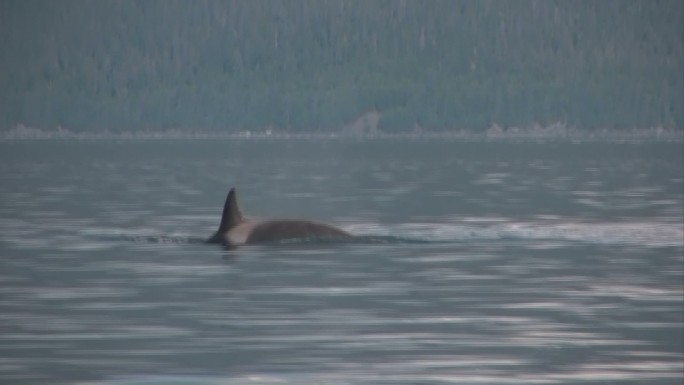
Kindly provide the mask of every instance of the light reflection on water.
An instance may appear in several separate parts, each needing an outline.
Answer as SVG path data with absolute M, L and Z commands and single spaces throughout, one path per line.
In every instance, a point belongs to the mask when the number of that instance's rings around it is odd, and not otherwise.
M 585 151 L 564 150 L 565 159 L 539 148 L 510 153 L 509 159 L 486 161 L 476 150 L 445 151 L 442 144 L 395 159 L 394 150 L 360 149 L 357 157 L 344 163 L 301 161 L 322 151 L 312 144 L 274 161 L 243 162 L 240 148 L 228 155 L 246 171 L 226 163 L 221 178 L 200 172 L 225 155 L 222 147 L 176 148 L 177 158 L 158 157 L 161 143 L 131 144 L 133 155 L 124 157 L 105 144 L 43 144 L 29 156 L 16 154 L 3 164 L 0 201 L 0 383 L 215 384 L 335 383 L 343 384 L 485 383 L 489 384 L 642 383 L 677 384 L 682 381 L 684 247 L 683 243 L 681 159 L 641 154 L 643 162 L 634 161 L 632 151 L 585 160 Z M 291 208 L 310 218 L 325 218 L 362 237 L 353 243 L 258 246 L 226 251 L 200 242 L 215 228 L 227 184 L 240 178 L 244 214 L 292 216 Z M 90 146 L 100 147 L 104 160 L 88 164 Z M 69 159 L 51 164 L 51 155 L 61 160 L 62 146 L 72 146 Z M 282 194 L 261 188 L 278 179 Z M 271 153 L 256 146 L 251 151 Z

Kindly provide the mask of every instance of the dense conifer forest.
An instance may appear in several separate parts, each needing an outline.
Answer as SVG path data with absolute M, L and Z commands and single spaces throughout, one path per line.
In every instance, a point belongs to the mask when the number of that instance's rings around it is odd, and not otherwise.
M 584 129 L 649 127 L 684 128 L 684 3 L 680 0 L 467 1 L 449 0 L 249 0 L 40 1 L 36 0 L 0 0 L 0 128 L 7 130 L 20 125 L 45 129 L 61 127 L 77 132 L 174 129 L 230 132 L 242 130 L 277 130 L 285 132 L 328 132 L 342 129 L 370 110 L 377 113 L 377 128 L 385 132 L 464 129 L 481 130 L 496 124 L 506 127 L 559 122 Z

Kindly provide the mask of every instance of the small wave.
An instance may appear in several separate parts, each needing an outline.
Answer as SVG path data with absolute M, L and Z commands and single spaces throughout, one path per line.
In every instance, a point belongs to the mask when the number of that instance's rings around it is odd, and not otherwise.
M 137 243 L 160 244 L 188 244 L 205 243 L 206 239 L 204 238 L 192 236 L 186 236 L 152 235 L 122 235 L 124 234 L 116 236 L 100 236 L 98 238 L 104 241 L 121 241 Z
M 156 235 L 150 236 L 125 236 L 126 240 L 133 242 L 142 243 L 161 243 L 182 244 L 186 244 L 205 243 L 206 239 L 205 238 L 189 236 L 178 236 Z
M 675 223 L 657 222 L 606 222 L 600 223 L 549 221 L 519 222 L 515 221 L 499 221 L 493 222 L 484 220 L 480 223 L 472 220 L 465 223 L 414 223 L 394 225 L 358 224 L 347 227 L 352 234 L 365 234 L 359 238 L 368 240 L 372 243 L 412 243 L 457 242 L 510 239 L 515 240 L 564 241 L 604 244 L 619 244 L 657 247 L 670 246 L 684 246 L 684 225 Z
M 366 235 L 362 236 L 356 236 L 352 239 L 351 243 L 360 244 L 376 244 L 380 245 L 385 244 L 425 244 L 434 243 L 438 242 L 427 239 L 413 238 L 408 236 L 392 235 Z
M 207 237 L 203 237 L 181 234 L 163 234 L 155 232 L 153 229 L 144 229 L 137 231 L 109 228 L 82 230 L 80 233 L 83 237 L 91 240 L 110 243 L 115 242 L 125 242 L 151 244 L 185 244 L 204 243 Z

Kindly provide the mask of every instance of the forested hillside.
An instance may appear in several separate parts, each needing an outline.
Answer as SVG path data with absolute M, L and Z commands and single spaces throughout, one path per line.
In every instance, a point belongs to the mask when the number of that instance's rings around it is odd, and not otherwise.
M 413 130 L 483 129 L 496 123 L 505 127 L 560 122 L 583 128 L 684 127 L 684 2 L 680 0 L 525 1 L 383 0 L 214 1 L 210 0 L 68 1 L 0 0 L 0 128 L 9 129 L 19 124 L 46 129 L 64 127 L 73 131 L 182 129 L 187 130 L 224 131 L 268 128 L 292 132 L 338 130 L 369 110 L 379 112 L 379 129 L 390 132 Z

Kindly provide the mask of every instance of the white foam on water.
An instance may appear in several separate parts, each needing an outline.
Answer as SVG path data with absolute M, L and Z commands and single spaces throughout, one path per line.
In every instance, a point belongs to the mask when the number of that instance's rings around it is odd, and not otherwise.
M 498 220 L 496 221 L 484 220 L 480 222 L 471 219 L 462 223 L 411 223 L 392 225 L 368 224 L 363 223 L 346 226 L 345 229 L 356 235 L 371 236 L 386 236 L 434 242 L 456 242 L 486 240 L 509 239 L 548 241 L 567 241 L 597 244 L 634 245 L 650 247 L 684 246 L 684 224 L 678 223 L 647 221 L 621 222 L 588 222 L 555 220 L 549 221 L 531 221 L 527 222 Z

